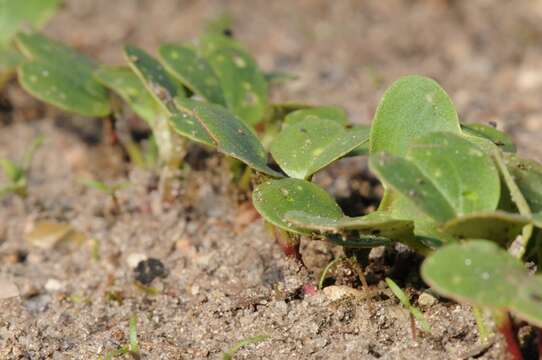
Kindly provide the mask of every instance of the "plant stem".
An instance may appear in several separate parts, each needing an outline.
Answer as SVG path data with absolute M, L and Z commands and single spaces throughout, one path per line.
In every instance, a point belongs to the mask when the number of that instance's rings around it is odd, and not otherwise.
M 114 191 L 111 195 L 112 204 L 113 208 L 113 211 L 115 215 L 120 214 L 121 211 L 119 201 L 117 196 L 115 192 Z
M 537 342 L 538 354 L 540 360 L 542 357 L 542 329 L 537 327 L 536 329 L 538 337 Z
M 104 123 L 103 127 L 104 137 L 106 140 L 107 144 L 111 146 L 115 146 L 118 142 L 118 136 L 116 132 L 115 126 L 116 122 L 116 117 L 113 115 L 109 115 L 104 119 Z
M 302 257 L 299 251 L 300 244 L 300 240 L 299 235 L 290 233 L 275 226 L 269 223 L 266 223 L 273 236 L 281 248 L 283 252 L 286 256 L 291 257 L 298 260 L 302 263 Z
M 521 215 L 531 218 L 532 212 L 526 200 L 509 171 L 499 150 L 495 150 L 493 155 L 494 159 L 511 194 L 512 200 L 516 205 Z M 520 247 L 514 255 L 521 260 L 525 252 L 533 231 L 533 225 L 530 223 L 523 227 Z
M 344 259 L 343 257 L 337 257 L 327 264 L 326 266 L 323 270 L 320 277 L 318 285 L 318 289 L 322 289 L 327 274 L 335 264 L 336 264 Z
M 175 196 L 172 183 L 182 162 L 186 152 L 184 139 L 172 132 L 169 127 L 167 116 L 164 115 L 157 118 L 156 123 L 153 129 L 158 147 L 159 155 L 163 167 L 162 169 L 160 182 L 161 201 L 170 203 L 174 200 Z
M 246 166 L 239 180 L 238 185 L 239 189 L 243 192 L 248 192 L 251 182 L 253 172 L 251 168 L 248 166 Z
M 410 312 L 409 315 L 410 325 L 412 340 L 415 341 L 417 340 L 417 331 L 416 327 L 415 318 L 412 312 Z
M 358 259 L 354 256 L 350 258 L 349 257 L 349 262 L 356 272 L 360 281 L 362 285 L 362 288 L 365 294 L 365 298 L 367 299 L 367 302 L 370 312 L 374 312 L 374 308 L 372 303 L 370 300 L 372 296 L 371 292 L 368 285 L 366 278 L 363 271 L 362 267 L 357 260 Z
M 480 342 L 483 344 L 487 343 L 487 342 L 491 335 L 489 331 L 486 326 L 485 321 L 483 314 L 483 312 L 481 308 L 477 306 L 473 306 L 472 312 L 476 322 L 477 327 L 479 334 Z
M 502 334 L 505 339 L 506 344 L 508 352 L 513 360 L 523 360 L 523 356 L 516 336 L 516 331 L 513 326 L 509 313 L 506 311 L 500 310 L 494 312 L 494 318 L 496 322 L 498 331 Z

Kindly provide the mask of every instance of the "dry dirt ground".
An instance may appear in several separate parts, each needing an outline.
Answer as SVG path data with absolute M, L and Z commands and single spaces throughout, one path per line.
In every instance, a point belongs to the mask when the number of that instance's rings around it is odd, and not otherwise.
M 308 271 L 284 256 L 266 234 L 260 220 L 247 223 L 247 209 L 234 208 L 219 156 L 194 156 L 191 172 L 184 172 L 179 187 L 179 201 L 167 209 L 161 208 L 156 190 L 156 176 L 143 170 L 130 170 L 115 151 L 94 143 L 99 133 L 97 121 L 73 117 L 45 107 L 32 100 L 13 81 L 1 95 L 14 109 L 3 108 L 0 126 L 0 157 L 18 158 L 36 135 L 43 134 L 47 140 L 35 157 L 26 200 L 10 197 L 0 202 L 0 276 L 17 284 L 21 297 L 0 301 L 0 359 L 96 359 L 128 342 L 128 319 L 137 316 L 137 333 L 143 359 L 217 359 L 231 344 L 250 336 L 267 335 L 267 340 L 238 351 L 236 359 L 456 359 L 461 358 L 504 359 L 503 344 L 499 338 L 488 348 L 480 348 L 476 327 L 469 308 L 429 296 L 414 269 L 418 260 L 402 249 L 372 251 L 367 271 L 372 297 L 359 290 L 343 297 L 334 286 L 310 296 L 304 296 L 303 285 L 316 280 L 321 269 L 341 251 L 324 244 L 305 241 L 303 249 Z M 160 42 L 186 40 L 196 36 L 208 19 L 227 11 L 234 19 L 234 34 L 250 48 L 263 68 L 283 70 L 299 75 L 299 79 L 272 92 L 273 99 L 344 105 L 355 122 L 369 122 L 382 92 L 396 77 L 414 72 L 434 77 L 448 90 L 464 120 L 493 122 L 513 136 L 523 153 L 542 161 L 538 138 L 542 133 L 542 2 L 532 1 L 398 1 L 337 1 L 315 0 L 280 1 L 68 0 L 60 13 L 45 31 L 106 63 L 120 63 L 122 44 L 133 43 L 153 51 Z M 350 194 L 367 187 L 365 160 L 354 158 L 321 173 L 318 180 L 341 199 L 350 195 L 364 203 L 366 193 Z M 84 243 L 42 249 L 25 242 L 25 235 L 39 219 L 67 222 L 89 237 Z M 412 337 L 408 315 L 382 282 L 386 275 L 395 276 L 417 305 L 420 294 L 424 294 L 420 305 L 433 331 Z M 129 181 L 131 185 L 120 192 L 121 214 L 110 215 L 110 198 L 77 182 L 83 176 Z M 137 286 L 135 265 L 143 256 L 158 259 L 165 267 L 164 275 L 150 283 L 153 291 Z M 342 266 L 330 276 L 335 285 L 359 286 L 351 268 Z

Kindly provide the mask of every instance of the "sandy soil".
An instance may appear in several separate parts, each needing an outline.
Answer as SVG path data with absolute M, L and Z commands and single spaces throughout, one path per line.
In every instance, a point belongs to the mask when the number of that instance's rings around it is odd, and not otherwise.
M 179 188 L 181 200 L 166 210 L 160 207 L 153 173 L 128 168 L 117 153 L 96 142 L 100 133 L 98 122 L 66 115 L 38 104 L 13 83 L 2 93 L 14 109 L 0 114 L 0 157 L 18 158 L 32 138 L 41 133 L 48 139 L 35 157 L 27 200 L 10 197 L 0 202 L 0 275 L 16 283 L 22 296 L 0 302 L 0 359 L 94 359 L 127 343 L 129 317 L 137 316 L 142 359 L 215 359 L 235 342 L 254 335 L 267 335 L 269 339 L 238 351 L 237 359 L 412 359 L 505 358 L 501 339 L 486 348 L 480 348 L 476 327 L 469 308 L 432 297 L 424 288 L 414 266 L 419 260 L 403 249 L 373 250 L 366 272 L 372 293 L 370 300 L 360 288 L 352 269 L 344 264 L 334 271 L 328 284 L 353 286 L 356 290 L 341 294 L 342 287 L 330 287 L 311 296 L 304 296 L 303 285 L 318 278 L 319 272 L 342 249 L 304 240 L 303 252 L 309 270 L 284 257 L 265 232 L 260 220 L 246 223 L 251 213 L 244 208 L 233 209 L 226 179 L 220 173 L 222 162 L 218 156 L 198 157 L 193 171 L 184 173 Z M 401 74 L 418 73 L 434 77 L 450 92 L 464 120 L 493 121 L 513 136 L 523 153 L 542 161 L 542 151 L 537 140 L 542 130 L 542 69 L 542 4 L 530 1 L 331 1 L 320 0 L 271 1 L 67 0 L 64 8 L 45 30 L 106 63 L 121 62 L 121 45 L 130 42 L 153 51 L 160 42 L 186 40 L 198 34 L 206 20 L 227 10 L 235 20 L 234 34 L 249 46 L 264 69 L 278 69 L 298 74 L 301 78 L 273 92 L 274 99 L 343 105 L 356 122 L 369 122 L 382 91 Z M 365 160 L 356 159 L 340 163 L 319 176 L 319 182 L 343 200 L 352 195 L 368 203 Z M 39 219 L 66 222 L 88 235 L 87 242 L 42 249 L 25 242 L 25 235 Z M 382 282 L 385 276 L 393 275 L 421 307 L 432 328 L 431 334 L 418 333 L 413 340 L 408 315 Z M 112 216 L 110 198 L 77 182 L 82 175 L 129 181 L 131 185 L 119 193 L 122 213 Z M 156 258 L 165 266 L 165 274 L 149 283 L 155 293 L 138 287 L 136 265 L 141 258 Z M 412 265 L 403 272 L 397 263 Z

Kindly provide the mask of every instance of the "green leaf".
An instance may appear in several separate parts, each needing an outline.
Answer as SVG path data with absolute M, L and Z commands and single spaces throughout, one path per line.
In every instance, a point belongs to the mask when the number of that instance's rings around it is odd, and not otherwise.
M 268 85 L 263 74 L 254 60 L 247 52 L 239 48 L 225 47 L 216 50 L 208 54 L 207 58 L 212 67 L 220 80 L 221 86 L 227 106 L 231 111 L 249 125 L 254 125 L 262 121 L 267 107 Z
M 311 106 L 306 104 L 300 103 L 290 102 L 292 103 L 281 103 L 269 104 L 267 107 L 266 112 L 264 116 L 264 121 L 271 123 L 278 123 L 283 124 L 287 115 L 299 110 L 304 109 L 310 108 Z
M 169 118 L 169 126 L 178 134 L 198 143 L 211 147 L 216 147 L 215 141 L 208 132 L 193 112 L 181 107 L 180 113 L 174 115 Z
M 347 157 L 364 156 L 369 154 L 369 142 L 367 141 L 357 147 L 351 151 L 346 155 Z M 363 132 L 368 139 L 370 135 L 370 127 L 366 125 L 354 125 L 352 128 L 356 129 L 356 131 Z
M 542 165 L 532 160 L 522 158 L 514 154 L 505 154 L 503 156 L 505 163 L 515 182 L 519 188 L 530 208 L 534 212 L 542 211 Z
M 398 285 L 390 278 L 386 277 L 385 281 L 392 292 L 398 298 L 401 303 L 414 317 L 419 322 L 421 326 L 424 331 L 430 333 L 431 329 L 427 321 L 419 309 L 413 306 L 412 305 L 408 297 Z
M 121 66 L 101 66 L 95 73 L 95 77 L 105 86 L 113 90 L 123 99 L 127 102 L 134 112 L 147 122 L 151 127 L 155 123 L 156 119 L 163 110 L 160 105 L 153 96 L 149 93 L 144 84 L 140 79 L 129 67 Z
M 506 134 L 496 129 L 495 127 L 483 124 L 477 123 L 469 123 L 461 125 L 462 130 L 467 134 L 483 138 L 489 140 L 495 144 L 499 148 L 503 151 L 515 153 L 516 151 L 516 147 L 513 143 L 511 138 Z
M 6 79 L 7 80 L 10 75 L 16 71 L 16 67 L 22 63 L 24 59 L 20 53 L 13 48 L 9 46 L 4 47 L 0 45 L 0 89 Z
M 210 102 L 222 105 L 226 105 L 219 79 L 206 59 L 199 56 L 195 50 L 186 46 L 167 44 L 160 47 L 159 52 L 160 58 L 166 69 L 184 85 L 192 91 Z
M 29 25 L 32 29 L 36 30 L 42 27 L 55 13 L 61 0 L 0 0 L 0 46 L 8 44 L 16 33 L 21 30 L 25 26 Z
M 500 184 L 498 171 L 491 157 L 474 145 L 460 136 L 450 133 L 439 132 L 426 135 L 413 142 L 406 157 L 415 163 L 420 169 L 441 191 L 459 215 L 480 211 L 491 211 L 496 209 L 500 196 Z
M 314 120 L 326 120 L 331 121 L 343 126 L 347 126 L 349 122 L 347 113 L 343 108 L 336 106 L 319 106 L 321 107 L 305 108 L 301 109 L 290 113 L 286 116 L 283 123 L 283 128 L 303 121 Z
M 62 44 L 39 34 L 19 34 L 16 39 L 18 48 L 29 61 L 21 65 L 18 70 L 19 81 L 24 88 L 35 97 L 67 111 L 87 116 L 103 117 L 111 112 L 109 96 L 107 89 L 97 82 L 93 75 L 94 65 L 89 58 Z
M 230 30 L 233 24 L 233 21 L 230 15 L 226 14 L 221 15 L 216 17 L 207 22 L 205 29 L 205 33 L 210 34 L 215 34 L 223 36 L 225 31 Z
M 525 276 L 518 280 L 517 296 L 514 300 L 511 309 L 513 314 L 519 318 L 538 327 L 542 327 L 542 277 L 539 275 L 529 278 Z
M 303 211 L 289 211 L 284 215 L 287 221 L 298 227 L 316 232 L 327 233 L 344 233 L 350 231 L 356 232 L 361 239 L 357 243 L 362 243 L 364 235 L 377 236 L 388 240 L 379 245 L 389 245 L 392 241 L 402 241 L 413 237 L 414 223 L 409 220 L 397 220 L 382 212 L 375 212 L 364 216 L 356 217 L 349 217 L 345 216 L 338 218 L 331 218 L 320 215 L 309 214 Z M 352 238 L 345 238 L 345 242 L 352 241 Z
M 427 258 L 423 264 L 421 270 L 422 278 L 441 295 L 478 306 L 510 311 L 518 317 L 536 326 L 542 326 L 542 276 L 530 276 L 520 261 L 493 243 L 485 240 L 472 240 L 465 243 L 451 244 L 443 247 Z
M 271 153 L 278 164 L 290 177 L 306 179 L 316 172 L 359 146 L 368 140 L 366 129 L 356 128 L 348 129 L 334 121 L 318 118 L 308 118 L 284 128 L 271 144 Z
M 15 184 L 16 183 L 24 176 L 24 172 L 23 169 L 13 162 L 7 159 L 0 159 L 0 167 L 4 173 L 11 183 Z
M 392 155 L 404 155 L 408 147 L 413 140 L 424 134 L 439 131 L 445 131 L 460 134 L 460 127 L 458 117 L 454 105 L 444 90 L 432 79 L 414 75 L 404 77 L 395 82 L 385 93 L 378 107 L 372 123 L 370 138 L 370 152 L 375 153 L 381 151 L 385 151 Z
M 144 83 L 147 89 L 155 98 L 159 102 L 166 108 L 171 101 L 177 96 L 181 97 L 184 96 L 184 91 L 181 86 L 174 81 L 169 75 L 159 61 L 150 55 L 145 51 L 139 48 L 132 46 L 127 46 L 125 49 L 125 55 L 131 67 Z
M 443 225 L 442 230 L 460 239 L 477 238 L 481 238 L 494 241 L 504 246 L 521 234 L 523 227 L 528 224 L 530 220 L 523 216 L 516 214 L 508 213 L 501 211 L 491 212 L 473 213 L 452 219 Z
M 200 102 L 188 99 L 176 99 L 176 105 L 181 114 L 187 114 L 186 120 L 196 120 L 204 129 L 216 145 L 218 150 L 229 156 L 236 158 L 256 170 L 273 177 L 282 177 L 282 175 L 267 166 L 267 155 L 262 145 L 254 133 L 252 129 L 222 106 L 214 104 Z M 197 136 L 203 140 L 200 142 L 212 144 L 208 138 L 203 139 L 203 132 L 200 131 Z
M 99 96 L 90 92 L 83 81 L 74 80 L 73 76 L 58 68 L 47 63 L 32 62 L 22 64 L 19 68 L 18 74 L 19 81 L 24 89 L 37 98 L 66 111 L 76 113 L 84 116 L 95 117 L 103 117 L 109 114 L 111 110 L 109 99 L 106 92 Z
M 57 41 L 38 33 L 26 34 L 21 33 L 17 35 L 16 40 L 17 47 L 24 56 L 31 62 L 38 62 L 56 68 L 58 72 L 64 73 L 66 77 L 70 77 L 73 82 L 79 82 L 80 86 L 84 87 L 86 91 L 98 98 L 108 98 L 107 90 L 94 79 L 93 73 L 96 67 L 93 61 L 85 55 Z
M 276 70 L 278 71 L 274 71 L 266 72 L 264 76 L 266 80 L 269 84 L 281 84 L 296 80 L 299 78 L 296 74 L 294 74 L 287 72 Z
M 465 243 L 448 245 L 441 248 L 425 260 L 421 268 L 421 274 L 424 280 L 438 292 L 446 297 L 450 297 L 458 301 L 465 301 L 476 305 L 502 308 L 508 306 L 517 295 L 514 290 L 517 286 L 516 281 L 524 275 L 524 270 L 521 262 L 493 243 L 485 240 L 473 240 Z
M 109 185 L 104 182 L 92 179 L 82 178 L 84 179 L 80 179 L 80 183 L 85 186 L 102 192 L 107 194 L 111 194 L 111 189 Z
M 386 153 L 374 154 L 370 160 L 371 168 L 385 184 L 412 201 L 418 208 L 438 222 L 445 222 L 455 217 L 474 212 L 495 210 L 500 198 L 500 184 L 497 170 L 491 158 L 476 146 L 460 136 L 450 133 L 433 133 L 422 137 L 412 144 L 406 158 L 395 157 Z
M 264 218 L 268 222 L 278 227 L 291 232 L 303 234 L 309 234 L 313 231 L 295 225 L 288 221 L 286 214 L 295 211 L 303 212 L 309 216 L 319 216 L 331 219 L 340 219 L 344 216 L 340 208 L 332 197 L 324 190 L 314 184 L 304 180 L 287 178 L 285 179 L 267 181 L 259 185 L 254 191 L 252 196 L 254 205 L 256 209 Z
M 234 358 L 235 353 L 239 350 L 252 344 L 256 344 L 265 341 L 269 339 L 269 336 L 265 335 L 257 335 L 259 336 L 254 336 L 246 338 L 237 342 L 230 348 L 225 352 L 222 355 L 222 359 L 225 360 L 233 360 Z
M 371 169 L 377 176 L 382 181 L 393 189 L 412 201 L 419 209 L 439 222 L 443 222 L 456 217 L 455 210 L 445 197 L 439 190 L 414 163 L 406 159 L 390 155 L 382 152 L 371 156 L 369 164 Z

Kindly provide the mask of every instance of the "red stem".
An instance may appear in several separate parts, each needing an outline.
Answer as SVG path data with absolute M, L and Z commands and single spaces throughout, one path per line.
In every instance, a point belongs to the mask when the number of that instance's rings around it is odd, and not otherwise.
M 542 360 L 542 329 L 540 328 L 536 328 L 538 335 L 538 339 L 537 343 L 539 360 Z
M 498 331 L 504 336 L 506 343 L 508 352 L 513 360 L 524 360 L 516 335 L 516 330 L 513 325 L 508 312 L 501 317 L 498 322 Z
M 274 226 L 273 227 L 273 232 L 274 236 L 285 255 L 289 257 L 292 257 L 297 260 L 302 261 L 301 254 L 299 250 L 300 246 L 300 242 L 289 238 L 289 235 L 281 230 Z

